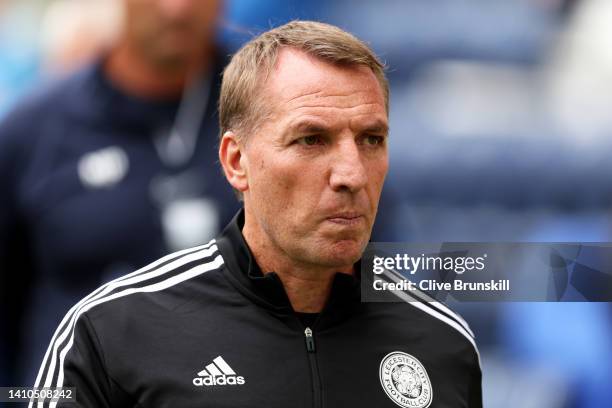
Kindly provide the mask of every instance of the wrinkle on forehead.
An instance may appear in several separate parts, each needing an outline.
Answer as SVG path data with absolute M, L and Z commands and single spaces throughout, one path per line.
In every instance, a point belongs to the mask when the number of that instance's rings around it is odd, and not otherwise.
M 362 90 L 356 91 L 348 94 L 346 93 L 342 94 L 340 93 L 336 94 L 332 93 L 327 93 L 322 89 L 320 90 L 303 93 L 290 98 L 285 102 L 292 102 L 302 98 L 308 98 L 310 97 L 318 99 L 319 98 L 329 98 L 338 97 L 340 98 L 354 95 L 360 93 L 365 93 L 368 91 Z
M 340 121 L 354 116 L 357 117 L 365 115 L 380 117 L 380 120 L 385 120 L 387 115 L 383 103 L 378 94 L 362 87 L 356 91 L 349 90 L 345 93 L 339 93 L 338 90 L 331 90 L 319 89 L 312 92 L 302 92 L 285 102 L 278 98 L 279 103 L 277 112 L 281 114 L 291 116 L 316 116 L 334 121 Z M 356 121 L 361 122 L 361 118 Z
M 285 102 L 286 105 L 295 109 L 308 108 L 327 108 L 353 108 L 361 106 L 374 105 L 380 105 L 380 101 L 376 100 L 378 98 L 373 98 L 371 93 L 364 90 L 359 90 L 359 91 L 342 94 L 326 94 L 325 91 L 320 91 L 298 95 Z
M 336 103 L 328 105 L 323 104 L 317 105 L 301 105 L 294 108 L 295 109 L 309 109 L 307 108 L 315 109 L 319 108 L 326 109 L 351 109 L 360 108 L 373 107 L 377 107 L 380 105 L 377 103 L 362 103 L 348 104 L 344 106 L 340 106 Z

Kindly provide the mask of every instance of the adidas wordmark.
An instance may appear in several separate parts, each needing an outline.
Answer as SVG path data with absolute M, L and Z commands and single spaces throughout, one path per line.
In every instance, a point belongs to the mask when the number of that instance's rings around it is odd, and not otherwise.
M 239 376 L 225 361 L 220 355 L 214 359 L 212 363 L 206 366 L 206 368 L 198 373 L 198 377 L 193 378 L 193 384 L 196 386 L 211 386 L 234 385 L 241 385 L 245 384 L 245 380 L 243 376 Z

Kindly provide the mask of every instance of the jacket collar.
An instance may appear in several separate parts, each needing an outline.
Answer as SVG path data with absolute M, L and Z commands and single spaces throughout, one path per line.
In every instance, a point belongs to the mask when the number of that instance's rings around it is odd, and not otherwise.
M 293 310 L 280 279 L 275 272 L 263 273 L 254 258 L 242 234 L 242 229 L 244 225 L 244 212 L 242 208 L 225 229 L 218 240 L 218 246 L 227 266 L 225 269 L 228 277 L 243 294 L 258 304 L 281 314 L 293 314 Z M 344 273 L 336 273 L 332 287 L 330 298 L 324 310 L 325 314 L 342 305 L 360 303 L 360 261 L 354 265 L 355 275 L 351 276 Z

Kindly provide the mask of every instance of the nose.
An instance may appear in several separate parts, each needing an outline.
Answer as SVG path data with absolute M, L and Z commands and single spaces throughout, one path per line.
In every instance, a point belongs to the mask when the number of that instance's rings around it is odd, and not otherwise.
M 364 163 L 364 159 L 357 144 L 354 140 L 348 140 L 342 142 L 331 159 L 331 172 L 329 181 L 331 188 L 335 191 L 349 191 L 353 193 L 357 192 L 366 186 L 368 176 Z

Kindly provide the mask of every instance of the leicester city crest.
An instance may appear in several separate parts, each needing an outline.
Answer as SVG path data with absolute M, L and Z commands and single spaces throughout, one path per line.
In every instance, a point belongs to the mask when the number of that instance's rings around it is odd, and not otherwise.
M 423 365 L 413 356 L 403 352 L 396 351 L 388 354 L 382 359 L 380 366 L 379 373 L 381 384 L 388 397 L 401 407 L 412 408 L 425 408 L 429 407 L 432 401 L 433 393 L 432 386 L 427 373 Z

